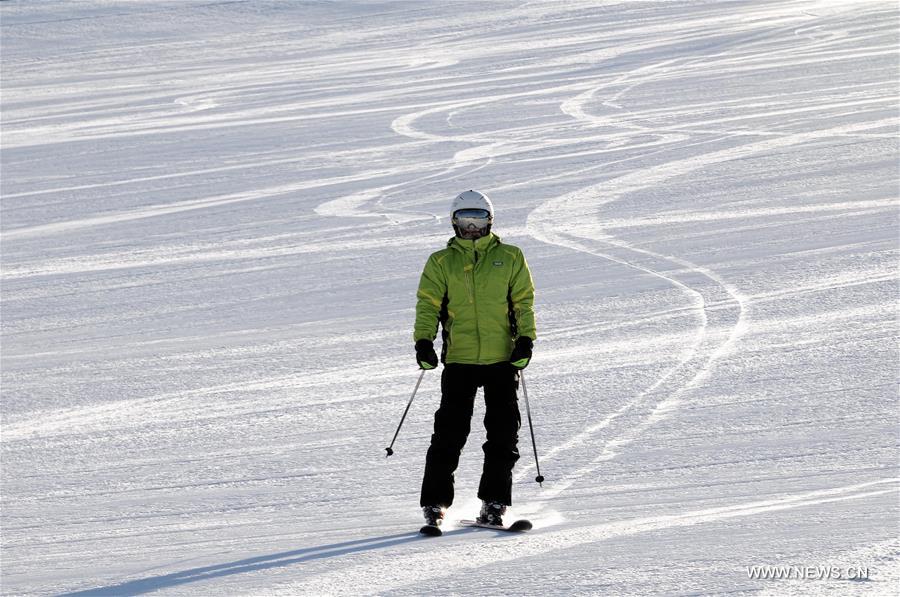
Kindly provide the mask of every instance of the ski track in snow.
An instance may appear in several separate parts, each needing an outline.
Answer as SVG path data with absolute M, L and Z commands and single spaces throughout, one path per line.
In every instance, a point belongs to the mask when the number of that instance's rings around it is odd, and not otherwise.
M 565 576 L 573 586 L 529 586 L 523 593 L 774 591 L 804 593 L 800 585 L 679 585 L 677 570 L 661 585 L 600 584 L 569 576 L 574 553 L 598 545 L 666 555 L 666 531 L 707 526 L 733 533 L 770 519 L 782 521 L 897 502 L 896 442 L 831 445 L 809 431 L 811 445 L 791 444 L 790 429 L 855 425 L 854 412 L 791 420 L 815 395 L 856 395 L 874 425 L 883 378 L 871 379 L 874 356 L 843 387 L 820 389 L 811 372 L 773 369 L 772 378 L 807 384 L 771 427 L 741 421 L 741 406 L 786 399 L 763 376 L 733 390 L 737 371 L 781 347 L 803 351 L 784 328 L 816 332 L 803 341 L 862 342 L 886 333 L 870 323 L 889 319 L 890 303 L 850 302 L 872 287 L 897 288 L 897 271 L 872 247 L 872 261 L 841 270 L 796 272 L 789 287 L 759 279 L 753 241 L 731 254 L 706 254 L 699 238 L 716 232 L 778 244 L 784 222 L 833 222 L 836 242 L 805 252 L 825 259 L 866 253 L 872 239 L 841 233 L 853 217 L 892 218 L 898 198 L 882 188 L 864 195 L 826 194 L 820 182 L 771 183 L 786 194 L 783 204 L 748 194 L 736 183 L 720 203 L 693 203 L 689 190 L 669 209 L 667 188 L 781 156 L 801 167 L 800 150 L 892 142 L 898 128 L 897 97 L 884 80 L 851 82 L 824 70 L 890 64 L 897 49 L 873 23 L 897 15 L 889 3 L 741 3 L 712 11 L 614 3 L 525 3 L 473 13 L 467 22 L 420 15 L 412 3 L 336 17 L 327 6 L 307 2 L 309 30 L 280 21 L 277 2 L 244 14 L 262 29 L 232 46 L 203 37 L 160 43 L 170 62 L 156 65 L 140 57 L 158 47 L 115 36 L 79 54 L 22 51 L 49 26 L 83 35 L 104 30 L 102 1 L 87 4 L 88 16 L 55 20 L 4 6 L 4 32 L 24 32 L 4 58 L 4 171 L 4 228 L 4 382 L 15 401 L 3 411 L 4 484 L 4 592 L 103 595 L 221 591 L 276 595 L 491 591 L 491 569 L 532 570 L 539 581 Z M 522 485 L 535 474 L 528 437 L 522 433 L 513 512 L 537 522 L 529 535 L 477 540 L 479 531 L 452 528 L 437 542 L 408 534 L 376 536 L 357 517 L 336 530 L 319 524 L 335 508 L 383 507 L 385 519 L 407 522 L 417 486 L 377 492 L 386 476 L 416 481 L 403 454 L 366 472 L 344 460 L 392 417 L 408 381 L 406 346 L 409 305 L 381 297 L 384 287 L 409 283 L 410 249 L 423 257 L 449 235 L 445 208 L 455 187 L 481 186 L 496 198 L 501 236 L 529 244 L 529 261 L 585 269 L 554 278 L 578 296 L 550 309 L 528 377 L 545 488 Z M 80 156 L 86 166 L 137 152 L 148 149 L 147 168 L 125 166 L 115 175 L 30 172 L 42 151 Z M 876 593 L 900 578 L 897 552 L 868 530 L 841 551 L 881 560 Z M 635 311 L 608 320 L 590 285 L 608 274 L 633 291 Z M 190 143 L 243 130 L 228 153 L 209 161 L 197 155 Z M 719 97 L 680 96 L 681 82 L 724 82 L 747 87 Z M 416 404 L 427 423 L 409 421 L 401 437 L 405 453 L 427 444 L 430 408 Z M 852 296 L 842 308 L 803 312 L 799 301 L 840 289 Z M 195 283 L 146 302 L 136 293 L 166 286 L 166 272 Z M 94 565 L 80 578 L 58 567 L 60 554 L 84 544 L 84 556 L 68 566 Z M 231 27 L 228 3 L 211 3 L 200 16 Z M 584 498 L 608 519 L 599 523 L 571 511 Z M 347 140 L 317 138 L 319 128 L 344 121 Z M 854 154 L 869 167 L 892 157 L 877 148 Z M 789 551 L 792 529 L 775 527 L 770 544 Z M 566 408 L 584 409 L 569 421 L 551 412 L 550 393 Z M 783 89 L 763 77 L 791 70 L 799 82 Z M 835 461 L 867 462 L 857 483 Z M 733 420 L 693 417 L 731 403 Z M 335 267 L 347 261 L 359 279 L 340 285 Z M 449 516 L 460 518 L 478 503 L 460 496 Z M 91 460 L 120 446 L 124 462 Z M 362 485 L 377 493 L 349 502 L 346 494 Z M 82 59 L 95 79 L 67 72 Z M 97 401 L 71 399 L 84 389 L 97 387 Z M 671 476 L 708 467 L 711 477 Z M 845 584 L 819 584 L 825 594 L 847 588 Z
M 618 418 L 637 409 L 650 409 L 643 420 L 622 431 L 606 434 L 604 448 L 594 461 L 555 483 L 544 499 L 549 501 L 582 477 L 596 470 L 598 465 L 615 457 L 618 451 L 678 406 L 680 395 L 708 376 L 715 361 L 729 352 L 749 325 L 750 299 L 714 272 L 683 259 L 638 248 L 602 234 L 602 227 L 589 227 L 580 239 L 577 232 L 585 220 L 602 221 L 597 208 L 613 202 L 618 197 L 662 184 L 667 180 L 713 164 L 748 157 L 754 154 L 841 134 L 880 128 L 897 122 L 889 120 L 785 136 L 668 163 L 579 190 L 547 202 L 529 215 L 528 229 L 535 237 L 547 242 L 597 255 L 668 281 L 693 296 L 700 312 L 697 336 L 684 358 L 644 392 L 617 411 L 560 446 L 550 449 L 549 457 L 576 444 L 591 441 L 598 432 L 603 432 Z M 710 308 L 730 320 L 718 325 L 726 328 L 721 338 L 709 338 Z M 717 288 L 703 290 L 681 280 L 690 280 L 692 274 L 713 283 Z M 879 208 L 895 204 L 891 202 L 876 202 Z M 528 473 L 520 470 L 516 479 L 522 479 Z M 644 265 L 649 259 L 663 265 Z M 680 269 L 666 274 L 673 266 Z M 729 316 L 728 310 L 737 312 Z M 647 407 L 648 396 L 652 403 Z

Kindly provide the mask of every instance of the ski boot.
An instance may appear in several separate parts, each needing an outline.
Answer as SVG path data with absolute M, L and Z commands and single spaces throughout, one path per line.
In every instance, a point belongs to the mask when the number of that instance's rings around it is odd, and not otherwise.
M 444 514 L 443 508 L 439 506 L 426 506 L 422 508 L 426 523 L 420 530 L 421 534 L 429 536 L 440 536 L 442 533 L 440 526 L 443 520 Z
M 422 508 L 425 519 L 427 525 L 438 527 L 441 525 L 444 517 L 444 510 L 439 506 L 426 506 Z
M 480 524 L 485 524 L 495 526 L 503 526 L 502 516 L 506 511 L 506 506 L 500 502 L 492 501 L 484 501 L 479 515 L 476 520 Z

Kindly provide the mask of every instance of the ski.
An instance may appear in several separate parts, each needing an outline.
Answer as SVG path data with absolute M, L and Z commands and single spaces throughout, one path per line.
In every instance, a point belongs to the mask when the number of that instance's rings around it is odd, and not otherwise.
M 432 525 L 425 525 L 420 528 L 419 532 L 423 535 L 435 537 L 443 534 L 442 530 L 438 526 Z
M 502 526 L 480 523 L 474 520 L 464 520 L 466 519 L 458 521 L 460 525 L 464 526 L 491 529 L 493 530 L 509 532 L 523 532 L 531 530 L 533 527 L 532 523 L 526 519 L 519 519 L 507 526 Z

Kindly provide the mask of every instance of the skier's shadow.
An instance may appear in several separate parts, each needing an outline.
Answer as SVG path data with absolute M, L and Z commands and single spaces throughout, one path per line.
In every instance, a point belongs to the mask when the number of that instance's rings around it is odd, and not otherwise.
M 129 581 L 114 585 L 99 587 L 62 594 L 58 597 L 95 597 L 143 594 L 180 585 L 221 577 L 299 564 L 309 561 L 386 548 L 397 545 L 417 541 L 428 541 L 428 538 L 416 532 L 354 540 L 255 557 Z M 472 529 L 459 529 L 443 533 L 445 536 L 468 532 Z

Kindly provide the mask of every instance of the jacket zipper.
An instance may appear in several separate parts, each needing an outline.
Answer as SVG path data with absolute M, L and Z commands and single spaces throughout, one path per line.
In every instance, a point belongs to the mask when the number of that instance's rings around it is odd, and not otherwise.
M 473 264 L 471 273 L 472 279 L 472 301 L 475 317 L 477 346 L 476 359 L 480 363 L 481 343 L 479 321 L 477 305 L 477 301 L 475 299 L 475 271 L 478 261 L 477 249 L 473 246 Z
M 469 302 L 474 305 L 474 265 L 471 269 L 467 268 L 464 268 L 464 277 L 469 298 Z M 470 275 L 472 279 L 470 281 Z

